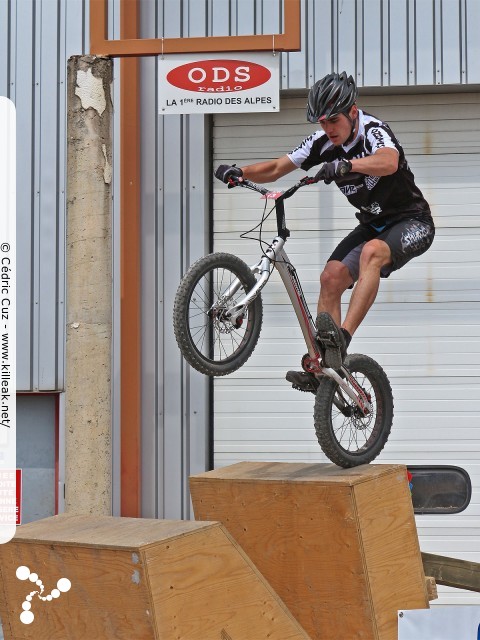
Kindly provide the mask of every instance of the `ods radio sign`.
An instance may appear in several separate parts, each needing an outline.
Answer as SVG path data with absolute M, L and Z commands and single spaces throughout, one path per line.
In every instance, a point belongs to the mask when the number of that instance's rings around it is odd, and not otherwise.
M 184 56 L 172 55 L 159 60 L 159 113 L 163 115 L 172 114 L 262 111 L 277 111 L 279 107 L 278 55 L 260 53 L 254 54 L 248 53 L 246 57 L 242 56 L 229 57 L 224 54 L 210 54 L 207 59 L 188 59 Z

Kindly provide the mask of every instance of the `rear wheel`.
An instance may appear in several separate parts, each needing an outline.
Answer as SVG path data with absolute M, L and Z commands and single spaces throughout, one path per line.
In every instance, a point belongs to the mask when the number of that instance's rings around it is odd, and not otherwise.
M 372 406 L 372 411 L 366 416 L 335 382 L 327 376 L 322 376 L 316 395 L 314 417 L 316 435 L 322 449 L 329 459 L 337 465 L 346 468 L 368 463 L 375 459 L 384 447 L 390 434 L 393 418 L 393 396 L 389 380 L 380 365 L 368 356 L 353 353 L 345 359 L 344 365 L 367 395 Z
M 252 301 L 242 316 L 232 320 L 228 318 L 227 309 L 232 308 L 256 283 L 256 279 L 249 267 L 238 257 L 224 253 L 214 253 L 202 258 L 192 265 L 180 283 L 175 300 L 173 317 L 176 340 L 185 359 L 196 369 L 202 373 L 213 376 L 222 376 L 233 372 L 243 365 L 253 352 L 258 340 L 262 324 L 262 303 L 260 295 Z M 240 282 L 239 290 L 227 299 L 224 294 L 237 278 Z

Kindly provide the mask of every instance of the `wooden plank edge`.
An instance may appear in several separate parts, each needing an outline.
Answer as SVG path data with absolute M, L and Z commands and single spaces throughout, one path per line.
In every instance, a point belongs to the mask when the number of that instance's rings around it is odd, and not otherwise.
M 454 558 L 431 554 L 422 552 L 422 560 L 425 574 L 434 578 L 436 583 L 442 585 L 476 592 L 480 592 L 480 563 L 471 562 Z
M 430 576 L 425 576 L 425 585 L 429 601 L 430 601 L 438 599 L 438 594 L 436 582 L 434 577 Z

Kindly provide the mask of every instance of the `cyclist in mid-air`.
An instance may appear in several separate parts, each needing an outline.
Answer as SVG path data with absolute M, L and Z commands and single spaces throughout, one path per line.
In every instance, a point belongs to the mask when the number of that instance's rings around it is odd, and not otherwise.
M 333 181 L 356 209 L 356 216 L 360 224 L 340 242 L 329 258 L 320 278 L 320 293 L 316 317 L 317 337 L 321 347 L 324 366 L 340 369 L 353 335 L 365 317 L 377 295 L 380 279 L 399 269 L 412 259 L 424 253 L 432 245 L 435 229 L 429 206 L 415 182 L 401 146 L 388 124 L 358 108 L 356 103 L 358 92 L 353 78 L 342 72 L 328 74 L 312 86 L 308 94 L 307 121 L 320 124 L 321 129 L 306 138 L 290 153 L 277 159 L 242 167 L 220 165 L 215 172 L 216 177 L 227 184 L 231 177 L 244 178 L 260 183 L 272 182 L 299 168 L 306 170 L 324 162 L 315 178 L 328 184 Z M 289 371 L 285 377 L 296 389 L 316 393 L 318 381 L 313 374 L 303 371 Z M 355 284 L 345 318 L 341 322 L 341 298 L 344 292 Z

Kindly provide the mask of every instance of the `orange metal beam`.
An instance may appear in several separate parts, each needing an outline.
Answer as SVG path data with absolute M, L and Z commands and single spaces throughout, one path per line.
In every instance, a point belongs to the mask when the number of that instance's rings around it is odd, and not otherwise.
M 141 222 L 140 201 L 140 172 L 139 59 L 129 58 L 120 61 L 120 135 L 121 251 L 121 366 L 120 376 L 121 398 L 121 516 L 141 517 L 141 329 L 140 226 Z M 139 0 L 120 0 L 120 29 L 122 37 L 138 36 L 139 24 Z
M 281 34 L 276 34 L 245 36 L 174 38 L 139 39 L 135 36 L 123 37 L 119 40 L 108 40 L 107 7 L 108 0 L 90 0 L 90 54 L 118 57 L 141 56 L 181 53 L 227 52 L 250 51 L 299 51 L 301 47 L 301 36 L 300 23 L 301 17 L 300 0 L 284 0 L 283 10 L 284 16 L 285 32 Z

